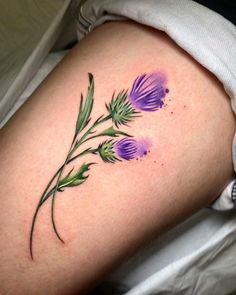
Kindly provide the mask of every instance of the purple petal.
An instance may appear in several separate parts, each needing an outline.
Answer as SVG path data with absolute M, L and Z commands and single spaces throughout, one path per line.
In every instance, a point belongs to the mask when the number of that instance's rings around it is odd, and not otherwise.
M 119 157 L 126 160 L 130 160 L 134 158 L 135 158 L 137 151 L 137 143 L 135 139 L 129 138 L 124 138 L 116 142 L 115 147 L 114 147 L 116 152 Z
M 155 111 L 161 108 L 164 104 L 164 99 L 169 90 L 167 92 L 166 83 L 166 76 L 162 73 L 152 73 L 150 74 L 143 74 L 137 77 L 133 84 L 132 88 L 129 95 L 129 99 L 134 107 L 139 110 L 148 111 Z

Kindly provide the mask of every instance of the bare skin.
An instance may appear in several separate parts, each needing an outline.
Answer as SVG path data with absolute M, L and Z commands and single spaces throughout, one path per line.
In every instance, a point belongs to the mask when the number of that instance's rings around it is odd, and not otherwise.
M 232 165 L 231 145 L 235 129 L 235 120 L 230 107 L 229 99 L 217 79 L 193 60 L 163 33 L 131 22 L 108 23 L 97 29 L 76 46 L 42 84 L 27 102 L 1 131 L 0 146 L 0 254 L 0 294 L 49 294 L 85 294 L 109 273 L 146 242 L 172 227 L 215 199 L 234 176 Z M 55 221 L 66 244 L 63 244 L 55 237 L 50 220 L 50 203 L 45 203 L 37 220 L 34 237 L 34 260 L 30 259 L 29 246 L 29 236 L 32 217 L 39 198 L 51 177 L 64 161 L 72 139 L 79 107 L 80 93 L 86 93 L 88 83 L 86 74 L 91 71 L 95 78 L 95 98 L 93 120 L 105 113 L 105 102 L 109 101 L 114 90 L 118 91 L 131 86 L 134 79 L 141 73 L 162 70 L 167 74 L 169 92 L 166 102 L 167 106 L 156 112 L 144 114 L 123 130 L 139 137 L 146 136 L 152 141 L 151 152 L 140 160 L 107 164 L 98 159 L 91 172 L 88 181 L 82 186 L 67 190 L 57 197 L 55 205 Z M 94 143 L 99 144 L 100 140 L 95 138 Z

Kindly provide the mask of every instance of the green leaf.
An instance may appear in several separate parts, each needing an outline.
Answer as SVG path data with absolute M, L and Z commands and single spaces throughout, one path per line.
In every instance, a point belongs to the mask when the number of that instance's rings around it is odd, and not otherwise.
M 89 164 L 83 163 L 80 167 L 76 173 L 72 174 L 72 172 L 74 168 L 72 168 L 66 176 L 61 180 L 60 180 L 58 188 L 61 189 L 65 187 L 70 187 L 77 186 L 83 183 L 88 177 L 88 175 L 84 175 L 85 172 L 89 171 L 89 167 L 95 163 L 87 163 Z
M 64 183 L 70 180 L 72 171 L 74 170 L 74 166 L 63 179 L 63 181 L 62 179 L 59 183 L 60 186 L 60 183 Z
M 118 137 L 120 135 L 129 136 L 127 137 L 132 137 L 132 136 L 126 133 L 114 128 L 112 125 L 111 127 L 110 127 L 107 129 L 98 134 L 97 136 L 103 136 Z
M 93 107 L 94 97 L 94 79 L 92 74 L 90 72 L 88 75 L 89 79 L 89 83 L 86 100 L 84 104 L 83 101 L 83 96 L 81 93 L 80 107 L 78 116 L 76 124 L 76 134 L 77 134 L 83 130 L 86 127 L 90 120 L 90 115 Z

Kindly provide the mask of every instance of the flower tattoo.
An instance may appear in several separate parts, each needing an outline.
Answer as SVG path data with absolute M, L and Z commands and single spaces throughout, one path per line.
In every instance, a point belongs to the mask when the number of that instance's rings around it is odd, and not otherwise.
M 124 132 L 119 129 L 122 125 L 126 125 L 141 116 L 141 112 L 154 112 L 163 107 L 165 98 L 169 91 L 166 86 L 167 82 L 165 75 L 159 72 L 153 73 L 144 73 L 136 78 L 129 92 L 129 89 L 120 91 L 117 95 L 113 93 L 110 103 L 106 104 L 107 114 L 101 116 L 90 125 L 94 99 L 94 76 L 90 73 L 88 74 L 89 82 L 86 99 L 81 95 L 79 111 L 75 127 L 74 136 L 64 163 L 56 172 L 49 182 L 41 196 L 33 216 L 32 220 L 29 245 L 31 258 L 33 259 L 33 236 L 37 217 L 40 209 L 47 200 L 51 199 L 51 220 L 54 231 L 58 239 L 64 243 L 57 230 L 54 218 L 54 213 L 55 199 L 58 193 L 62 193 L 65 189 L 78 186 L 86 182 L 89 176 L 88 173 L 94 162 L 83 162 L 78 169 L 73 168 L 64 175 L 64 172 L 68 164 L 76 160 L 89 154 L 100 157 L 106 163 L 114 163 L 118 161 L 129 161 L 147 155 L 151 145 L 147 139 L 138 139 L 131 135 Z M 104 141 L 94 148 L 90 147 L 79 152 L 84 143 L 93 139 L 101 137 L 105 137 Z M 111 126 L 101 132 L 97 132 L 96 128 L 104 123 L 111 121 Z M 123 138 L 116 140 L 117 137 Z

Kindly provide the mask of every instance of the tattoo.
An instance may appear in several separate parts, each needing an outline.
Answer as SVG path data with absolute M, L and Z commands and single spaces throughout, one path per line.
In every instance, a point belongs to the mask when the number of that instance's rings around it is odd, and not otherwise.
M 101 116 L 92 124 L 90 124 L 94 98 L 94 76 L 90 73 L 88 74 L 89 84 L 85 101 L 81 93 L 81 97 L 79 111 L 76 123 L 74 136 L 68 153 L 63 164 L 56 172 L 46 187 L 37 205 L 32 221 L 30 235 L 30 252 L 32 260 L 33 258 L 33 235 L 35 227 L 35 223 L 40 209 L 47 200 L 51 199 L 51 220 L 54 231 L 58 239 L 63 243 L 64 242 L 57 230 L 54 219 L 54 206 L 57 193 L 61 193 L 67 188 L 79 186 L 88 180 L 87 174 L 94 162 L 83 162 L 78 169 L 72 168 L 64 177 L 63 174 L 68 164 L 83 156 L 91 154 L 98 156 L 106 163 L 113 163 L 124 160 L 128 161 L 137 158 L 145 156 L 149 150 L 150 146 L 148 139 L 136 139 L 131 135 L 124 132 L 119 129 L 121 125 L 127 125 L 136 118 L 141 116 L 142 111 L 152 112 L 162 108 L 164 104 L 165 97 L 169 91 L 166 87 L 166 79 L 163 73 L 156 72 L 141 75 L 136 78 L 131 89 L 123 90 L 116 95 L 114 91 L 110 104 L 106 104 L 107 114 Z M 86 142 L 99 137 L 105 137 L 104 141 L 94 148 L 91 147 L 78 152 L 79 148 Z M 111 120 L 111 126 L 100 133 L 95 130 L 98 126 Z M 122 137 L 122 139 L 116 140 L 113 138 Z M 88 130 L 84 131 L 87 126 Z

